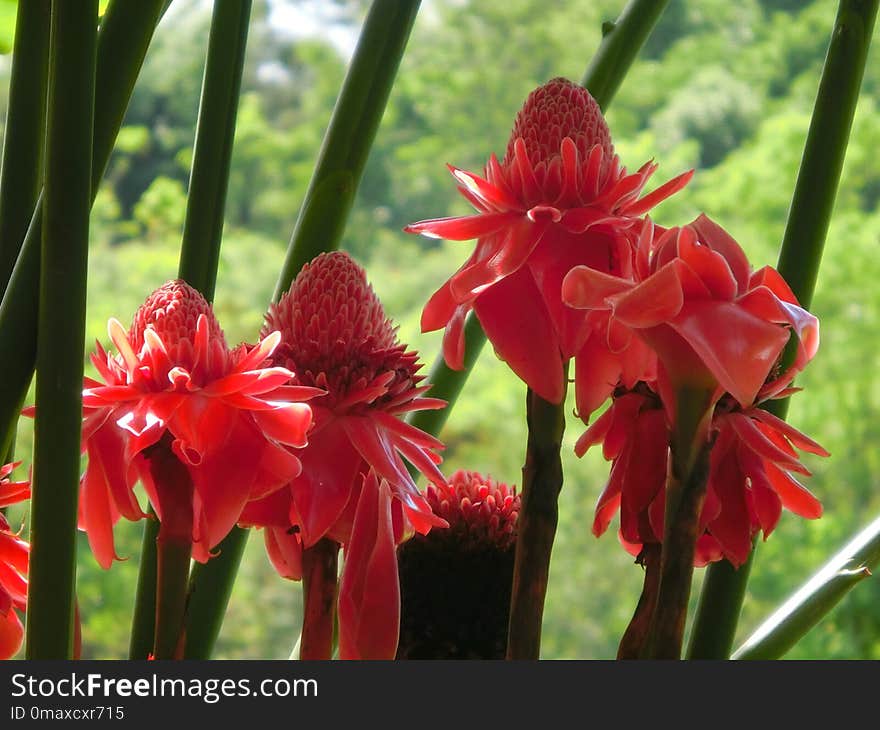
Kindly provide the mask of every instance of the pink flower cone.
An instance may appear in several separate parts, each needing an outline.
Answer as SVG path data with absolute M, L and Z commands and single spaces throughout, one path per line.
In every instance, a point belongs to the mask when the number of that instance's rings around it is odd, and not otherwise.
M 799 306 L 789 287 L 775 270 L 769 267 L 753 273 L 740 246 L 719 226 L 703 215 L 688 226 L 661 231 L 657 236 L 649 219 L 644 222 L 637 245 L 633 282 L 580 265 L 567 274 L 563 284 L 563 298 L 567 304 L 590 312 L 607 314 L 607 338 L 617 351 L 624 350 L 632 337 L 637 336 L 656 353 L 663 367 L 660 388 L 690 386 L 715 391 L 717 399 L 726 390 L 745 408 L 752 405 L 793 333 L 798 339 L 798 352 L 792 371 L 800 371 L 815 354 L 819 339 L 818 320 Z
M 288 292 L 269 311 L 264 329 L 278 329 L 283 337 L 273 359 L 295 373 L 293 385 L 325 389 L 326 394 L 312 405 L 315 421 L 308 448 L 301 453 L 303 472 L 290 481 L 290 489 L 249 504 L 240 523 L 264 527 L 268 554 L 280 575 L 296 580 L 302 576 L 301 551 L 326 537 L 344 545 L 346 554 L 340 596 L 340 650 L 346 635 L 346 658 L 394 658 L 390 635 L 396 635 L 399 610 L 394 546 L 414 531 L 422 533 L 447 524 L 435 515 L 410 474 L 406 461 L 438 486 L 446 483 L 438 467 L 442 442 L 401 420 L 407 412 L 444 407 L 445 401 L 423 397 L 429 386 L 421 384 L 417 355 L 398 342 L 396 331 L 368 282 L 364 271 L 344 252 L 320 254 L 302 269 Z M 370 612 L 371 620 L 353 619 L 352 607 L 374 599 L 373 588 L 362 584 L 368 573 L 385 580 L 384 608 Z M 392 515 L 393 532 L 386 530 L 388 515 Z M 343 609 L 343 587 L 347 602 Z
M 628 175 L 614 152 L 610 133 L 597 103 L 584 88 L 558 77 L 532 92 L 517 117 L 503 161 L 491 156 L 482 177 L 450 166 L 463 196 L 477 209 L 477 215 L 421 221 L 406 227 L 406 231 L 449 240 L 478 239 L 473 253 L 463 266 L 431 297 L 422 314 L 423 332 L 445 327 L 444 356 L 449 367 L 462 370 L 464 355 L 463 323 L 472 308 L 498 354 L 530 388 L 547 401 L 558 403 L 564 398 L 563 362 L 579 353 L 590 331 L 584 315 L 563 305 L 560 292 L 563 277 L 572 268 L 581 264 L 614 276 L 630 277 L 632 229 L 641 215 L 686 185 L 693 172 L 684 173 L 643 197 L 638 197 L 657 166 L 650 162 Z
M 4 515 L 0 512 L 0 659 L 9 659 L 17 653 L 22 643 L 24 629 L 20 618 L 17 613 L 26 611 L 27 595 L 27 579 L 29 556 L 29 545 L 14 533 Z M 11 482 L 9 476 L 18 463 L 0 466 L 0 508 L 24 501 L 30 497 L 30 486 L 28 482 Z
M 121 516 L 134 521 L 146 516 L 131 490 L 139 477 L 165 530 L 174 530 L 176 539 L 192 539 L 194 559 L 204 562 L 237 521 L 246 503 L 284 487 L 302 468 L 293 448 L 303 448 L 312 420 L 311 408 L 304 402 L 322 391 L 287 385 L 294 374 L 285 368 L 265 366 L 281 339 L 277 331 L 267 335 L 258 345 L 230 349 L 206 299 L 183 281 L 171 281 L 155 291 L 138 311 L 128 333 L 116 319 L 107 328 L 119 354 L 107 354 L 99 343 L 92 360 L 104 382 L 85 379 L 83 445 L 90 459 L 81 483 L 80 520 L 98 562 L 107 569 L 116 557 L 112 528 Z

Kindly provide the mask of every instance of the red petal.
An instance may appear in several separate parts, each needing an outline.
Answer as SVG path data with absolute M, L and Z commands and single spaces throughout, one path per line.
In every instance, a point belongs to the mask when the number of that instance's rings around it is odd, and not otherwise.
M 272 564 L 281 577 L 297 581 L 302 579 L 302 546 L 296 534 L 290 534 L 287 530 L 275 528 L 266 528 L 264 535 L 267 553 Z
M 823 511 L 821 504 L 809 490 L 788 474 L 770 462 L 765 461 L 766 473 L 774 489 L 781 499 L 783 506 L 792 512 L 808 519 L 815 519 L 821 516 Z
M 533 278 L 527 269 L 521 269 L 483 293 L 475 302 L 475 312 L 489 340 L 497 353 L 526 384 L 540 396 L 551 403 L 560 403 L 564 398 L 565 384 L 560 349 L 549 314 Z
M 671 196 L 685 187 L 692 178 L 694 174 L 694 170 L 690 170 L 680 175 L 665 183 L 647 195 L 637 201 L 627 205 L 624 212 L 629 216 L 641 216 L 664 200 Z
M 365 481 L 357 507 L 351 539 L 345 550 L 345 561 L 339 588 L 339 650 L 341 659 L 394 659 L 399 635 L 400 607 L 400 591 L 391 512 L 391 493 L 386 483 L 377 485 L 375 475 L 371 474 Z
M 619 358 L 609 351 L 600 335 L 593 333 L 587 340 L 575 359 L 575 376 L 576 406 L 578 417 L 586 423 L 594 411 L 599 408 L 611 394 L 619 381 L 621 368 Z
M 739 293 L 743 293 L 749 288 L 749 284 L 751 268 L 745 253 L 736 241 L 720 226 L 703 213 L 688 226 L 695 230 L 700 241 L 719 253 L 723 256 L 730 268 L 736 281 Z
M 307 434 L 312 423 L 312 409 L 305 403 L 291 403 L 289 404 L 277 404 L 275 409 L 263 411 L 255 411 L 251 414 L 264 435 L 280 443 L 299 448 L 304 447 L 307 443 Z
M 616 296 L 633 288 L 632 282 L 607 274 L 586 266 L 576 266 L 564 277 L 561 291 L 563 300 L 568 306 L 584 309 L 608 309 L 607 298 Z
M 423 220 L 409 225 L 404 228 L 404 232 L 420 234 L 432 238 L 456 241 L 470 240 L 491 235 L 523 218 L 522 212 L 502 212 L 500 213 L 487 213 L 463 217 L 455 217 Z
M 0 611 L 0 660 L 4 660 L 12 658 L 19 650 L 22 644 L 23 638 L 23 626 L 15 611 L 11 608 L 4 613 Z
M 614 317 L 626 326 L 633 328 L 648 328 L 664 323 L 679 314 L 684 302 L 679 264 L 673 262 L 660 269 L 653 275 L 618 298 L 614 310 Z
M 830 454 L 826 449 L 786 422 L 763 409 L 756 408 L 749 410 L 749 416 L 769 426 L 787 438 L 793 444 L 799 448 L 810 453 L 829 458 Z
M 751 449 L 763 459 L 771 461 L 789 470 L 809 475 L 809 471 L 792 455 L 775 444 L 761 431 L 749 417 L 739 414 L 730 414 L 729 421 L 744 445 Z

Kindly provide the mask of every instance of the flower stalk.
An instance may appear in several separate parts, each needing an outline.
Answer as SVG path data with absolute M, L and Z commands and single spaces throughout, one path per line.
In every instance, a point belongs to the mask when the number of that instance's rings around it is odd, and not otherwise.
M 14 47 L 12 60 L 7 118 L 4 135 L 2 169 L 0 173 L 0 294 L 5 290 L 32 216 L 42 184 L 43 153 L 48 75 L 48 53 L 50 21 L 50 0 L 18 3 Z
M 841 0 L 832 32 L 780 252 L 778 270 L 804 308 L 810 307 L 838 186 L 878 8 L 878 0 Z M 732 648 L 749 574 L 747 570 L 734 571 L 728 563 L 718 563 L 709 567 L 697 615 L 689 658 L 714 659 L 727 658 Z M 787 411 L 788 399 L 774 401 L 772 412 L 783 419 Z
M 94 129 L 91 172 L 91 198 L 93 202 L 120 127 L 138 74 L 157 23 L 169 0 L 145 0 L 133 3 L 122 0 L 113 0 L 102 17 L 97 43 L 97 60 L 94 82 L 97 91 L 94 109 Z M 36 343 L 41 240 L 43 219 L 43 206 L 38 203 L 0 306 L 0 349 L 7 354 L 4 360 L 5 387 L 0 390 L 0 453 L 6 453 L 14 436 L 16 423 L 33 374 L 36 358 Z
M 95 79 L 97 0 L 88 0 L 78 3 L 57 3 L 52 6 L 47 113 L 46 159 L 41 255 L 42 263 L 39 279 L 39 337 L 37 343 L 37 367 L 36 400 L 38 412 L 35 431 L 29 586 L 30 602 L 27 623 L 27 659 L 70 659 L 73 652 L 76 561 L 76 541 L 85 328 L 86 292 Z
M 290 241 L 285 262 L 276 285 L 273 301 L 277 302 L 288 289 L 303 265 L 320 253 L 337 249 L 378 128 L 421 0 L 375 0 L 368 14 L 322 145 L 321 151 Z M 217 637 L 249 534 L 245 529 L 235 527 L 218 547 L 218 556 L 205 564 L 196 566 L 191 577 L 191 593 L 193 597 L 188 614 L 187 658 L 209 658 Z
M 209 302 L 213 299 L 218 266 L 225 207 L 238 104 L 252 1 L 218 0 L 214 5 L 203 80 L 178 272 L 178 276 L 203 294 Z M 141 552 L 140 569 L 130 648 L 130 657 L 142 657 L 145 648 L 153 645 L 153 617 L 157 603 L 156 571 L 158 526 L 154 519 L 145 523 Z M 207 590 L 201 590 L 199 600 L 213 601 Z
M 528 440 L 521 495 L 522 504 L 519 516 L 508 634 L 507 659 L 539 659 L 544 602 L 549 578 L 550 558 L 558 521 L 558 496 L 562 487 L 563 479 L 560 451 L 565 425 L 564 403 L 551 404 L 528 388 L 527 395 Z
M 303 550 L 303 590 L 304 610 L 303 623 L 299 646 L 299 660 L 330 660 L 333 654 L 338 586 L 338 557 L 340 545 L 332 539 L 322 538 L 313 546 Z
M 675 415 L 670 444 L 670 469 L 667 483 L 663 541 L 661 550 L 659 583 L 656 605 L 645 647 L 645 657 L 659 659 L 680 659 L 692 579 L 696 542 L 699 532 L 699 521 L 707 486 L 710 448 L 709 431 L 714 404 L 713 391 L 683 386 L 675 390 Z

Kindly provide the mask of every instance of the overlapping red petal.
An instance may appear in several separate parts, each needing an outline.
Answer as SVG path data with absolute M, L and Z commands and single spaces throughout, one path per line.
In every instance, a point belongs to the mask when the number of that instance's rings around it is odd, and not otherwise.
M 27 602 L 27 579 L 30 547 L 27 542 L 14 533 L 4 514 L 0 512 L 0 660 L 8 659 L 16 654 L 21 646 L 23 638 L 23 625 L 17 612 L 25 612 Z M 30 485 L 28 481 L 14 482 L 9 478 L 14 468 L 18 466 L 19 462 L 6 464 L 0 467 L 0 507 L 5 507 L 27 500 L 30 496 Z

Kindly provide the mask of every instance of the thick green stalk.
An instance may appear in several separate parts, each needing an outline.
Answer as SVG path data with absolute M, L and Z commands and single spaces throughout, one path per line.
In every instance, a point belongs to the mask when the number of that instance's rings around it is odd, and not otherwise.
M 617 91 L 630 67 L 668 4 L 669 0 L 630 0 L 616 21 L 604 23 L 602 28 L 603 38 L 599 48 L 589 64 L 581 83 L 591 94 L 604 112 Z
M 778 269 L 802 305 L 808 309 L 811 303 L 840 177 L 878 8 L 878 0 L 841 0 L 829 44 L 779 257 Z M 727 658 L 732 647 L 748 577 L 748 570 L 733 571 L 722 563 L 708 568 L 705 591 L 710 591 L 701 600 L 690 658 Z M 774 402 L 769 410 L 783 418 L 787 410 L 787 400 Z
M 562 487 L 563 475 L 560 452 L 565 423 L 564 397 L 560 404 L 549 403 L 528 388 L 527 395 L 528 438 L 521 493 L 521 507 L 517 523 L 518 528 L 508 630 L 507 658 L 513 660 L 539 660 L 544 601 L 549 580 L 550 559 L 558 521 L 558 496 Z
M 102 18 L 97 44 L 97 62 L 95 86 L 94 130 L 90 188 L 93 201 L 110 155 L 138 74 L 155 27 L 167 4 L 167 0 L 113 0 Z M 5 453 L 14 435 L 15 426 L 33 374 L 36 355 L 38 288 L 42 219 L 42 205 L 38 203 L 0 307 L 0 349 L 4 354 L 4 386 L 0 391 L 0 453 Z
M 327 131 L 306 196 L 294 229 L 283 268 L 276 285 L 274 302 L 284 294 L 303 265 L 320 253 L 338 249 L 372 143 L 380 122 L 421 0 L 374 0 L 363 27 Z M 195 565 L 190 581 L 192 599 L 188 611 L 186 658 L 209 658 L 218 635 L 249 532 L 236 526 L 218 547 L 219 554 L 205 564 Z
M 374 0 L 365 21 L 352 60 L 323 141 L 316 167 L 290 241 L 287 255 L 275 293 L 275 301 L 286 291 L 302 266 L 320 253 L 338 248 L 362 175 L 367 158 L 380 122 L 407 42 L 420 5 L 420 0 Z
M 871 570 L 880 564 L 880 518 L 877 518 L 819 570 L 778 609 L 764 621 L 733 655 L 732 659 L 779 659 L 840 602 L 842 598 L 856 585 L 871 576 Z
M 29 225 L 41 188 L 43 141 L 44 143 L 48 68 L 48 53 L 50 18 L 50 0 L 34 0 L 18 3 L 9 93 L 8 110 L 4 135 L 2 167 L 0 171 L 0 294 L 5 289 Z
M 580 84 L 588 89 L 603 111 L 607 109 L 642 46 L 668 3 L 668 0 L 630 0 L 616 21 L 603 24 L 603 41 L 590 63 Z M 452 408 L 475 364 L 486 340 L 485 335 L 476 317 L 471 313 L 466 321 L 465 330 L 466 346 L 465 367 L 461 370 L 453 370 L 446 365 L 442 353 L 437 358 L 427 379 L 432 385 L 430 396 L 445 399 L 448 403 L 446 408 L 434 411 L 422 411 L 411 414 L 409 422 L 425 431 L 437 435 L 451 413 Z
M 29 590 L 26 655 L 30 659 L 66 659 L 72 656 L 74 628 L 76 540 L 85 330 L 86 292 L 96 53 L 97 0 L 63 1 L 52 4 L 47 115 L 46 158 L 42 237 L 42 265 L 39 280 L 39 335 L 37 347 L 36 417 L 30 539 Z
M 210 30 L 195 141 L 178 275 L 212 301 L 215 288 L 236 119 L 252 4 L 251 0 L 216 0 Z M 157 601 L 157 542 L 159 528 L 154 519 L 145 523 L 140 562 L 140 572 L 132 625 L 130 656 L 143 658 L 153 643 L 153 618 Z M 198 601 L 214 601 L 209 591 L 201 588 Z M 198 630 L 194 636 L 203 636 Z

